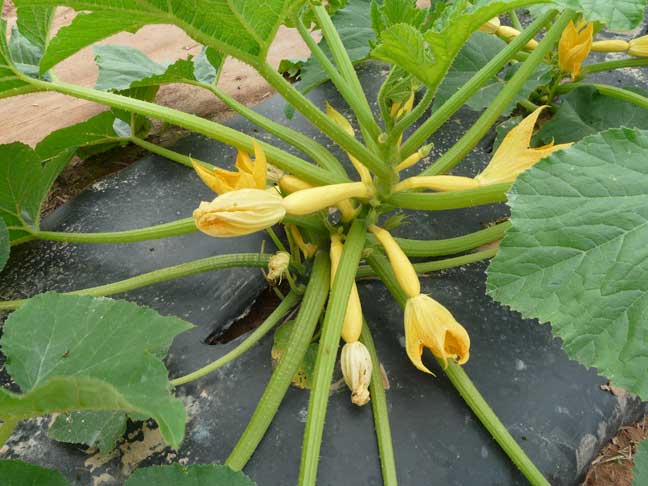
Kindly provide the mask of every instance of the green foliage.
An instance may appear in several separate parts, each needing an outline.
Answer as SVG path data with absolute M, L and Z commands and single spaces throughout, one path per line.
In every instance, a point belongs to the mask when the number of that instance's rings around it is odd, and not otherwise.
M 11 96 L 32 91 L 34 91 L 27 82 L 21 79 L 20 72 L 13 63 L 11 56 L 10 48 L 7 43 L 6 34 L 6 21 L 0 18 L 0 98 Z M 15 41 L 13 50 L 16 50 Z
M 0 270 L 1 272 L 8 260 L 10 252 L 10 240 L 8 231 L 4 220 L 0 218 Z
M 318 346 L 316 343 L 310 343 L 305 354 L 292 379 L 292 385 L 298 388 L 305 389 L 310 389 L 312 383 L 312 379 Z M 273 362 L 277 363 L 283 356 L 288 346 L 289 340 L 294 328 L 295 321 L 291 320 L 286 322 L 277 328 L 275 332 L 273 345 L 271 352 Z
M 124 486 L 157 486 L 161 485 L 186 486 L 254 486 L 255 484 L 242 472 L 232 470 L 229 466 L 215 464 L 209 465 L 194 465 L 186 467 L 175 464 L 167 466 L 158 466 L 139 469 L 126 481 Z
M 60 472 L 53 470 L 40 467 L 20 461 L 10 460 L 0 460 L 0 476 L 3 486 L 69 486 L 68 482 Z
M 601 94 L 593 87 L 585 86 L 574 89 L 561 98 L 561 102 L 557 113 L 536 133 L 536 139 L 543 143 L 549 143 L 553 140 L 557 143 L 564 143 L 577 141 L 585 137 L 611 128 L 630 127 L 642 129 L 648 129 L 648 112 L 637 105 Z M 644 90 L 630 88 L 631 90 L 643 95 L 648 93 Z
M 643 486 L 648 484 L 648 440 L 644 439 L 637 447 L 637 451 L 634 457 L 634 464 L 633 473 L 634 475 L 633 486 Z
M 553 3 L 582 12 L 585 18 L 589 20 L 598 21 L 606 25 L 613 30 L 629 30 L 637 27 L 644 17 L 644 12 L 646 5 L 646 0 L 614 0 L 603 2 L 596 0 L 554 0 Z M 548 8 L 543 6 L 544 9 Z
M 0 416 L 26 417 L 20 410 L 32 413 L 40 407 L 47 407 L 43 412 L 81 410 L 123 410 L 156 419 L 165 441 L 178 448 L 184 434 L 185 411 L 182 402 L 171 395 L 167 372 L 161 360 L 166 353 L 175 335 L 190 328 L 190 324 L 176 318 L 161 316 L 154 311 L 125 301 L 48 293 L 33 298 L 9 317 L 5 324 L 1 344 L 8 372 L 27 396 L 21 397 L 5 392 L 8 412 L 0 402 Z M 103 406 L 95 406 L 98 400 L 103 402 Z M 32 410 L 26 409 L 31 404 L 36 404 Z
M 98 410 L 97 411 L 71 412 L 58 415 L 48 431 L 48 436 L 52 439 L 62 442 L 78 444 L 85 444 L 91 447 L 96 447 L 103 454 L 109 453 L 126 430 L 127 416 L 123 411 L 113 410 Z
M 93 10 L 89 14 L 80 15 L 68 26 L 64 28 L 53 38 L 41 64 L 41 69 L 46 70 L 86 46 L 120 31 L 134 32 L 146 24 L 174 24 L 186 31 L 192 38 L 220 52 L 250 62 L 263 60 L 280 24 L 284 21 L 291 5 L 291 0 L 268 0 L 261 2 L 254 0 L 243 0 L 235 2 L 227 0 L 197 0 L 189 5 L 183 0 L 170 0 L 166 2 L 147 0 L 135 3 L 115 0 L 96 0 L 89 2 L 82 0 L 16 0 L 16 5 L 20 8 L 24 7 L 65 5 L 80 10 Z
M 39 226 L 41 206 L 49 190 L 55 179 L 68 162 L 72 155 L 73 151 L 65 151 L 55 155 L 43 161 L 33 149 L 22 143 L 0 145 L 0 215 L 8 227 L 10 239 L 14 241 L 29 236 L 31 230 L 37 230 Z
M 24 7 L 18 9 L 17 14 L 18 14 L 17 25 L 23 36 L 27 38 L 30 42 L 39 47 L 41 51 L 44 51 L 49 41 L 49 34 L 54 15 L 55 8 L 51 7 Z
M 512 188 L 509 199 L 512 227 L 502 242 L 497 257 L 492 261 L 488 274 L 488 291 L 494 298 L 527 316 L 551 323 L 554 334 L 562 338 L 564 349 L 570 357 L 587 366 L 595 367 L 617 385 L 639 395 L 644 399 L 648 398 L 648 328 L 645 317 L 648 307 L 648 251 L 645 242 L 648 237 L 648 164 L 648 132 L 628 129 L 613 129 L 584 139 L 568 150 L 555 153 L 522 175 Z

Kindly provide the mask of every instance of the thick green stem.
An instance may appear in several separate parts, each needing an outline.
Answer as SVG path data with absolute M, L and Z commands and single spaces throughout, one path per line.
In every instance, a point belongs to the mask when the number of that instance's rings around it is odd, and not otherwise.
M 194 84 L 210 91 L 231 109 L 274 136 L 288 143 L 313 159 L 313 160 L 324 168 L 338 174 L 346 179 L 348 176 L 342 164 L 323 146 L 311 138 L 306 136 L 299 132 L 272 120 L 251 109 L 236 100 L 217 87 L 201 83 L 194 83 Z
M 426 257 L 441 256 L 460 253 L 503 238 L 503 237 L 511 226 L 510 221 L 506 221 L 475 232 L 457 237 L 435 240 L 421 240 L 401 238 L 395 238 L 402 250 L 410 257 Z M 375 241 L 375 237 L 370 234 L 370 240 Z
M 373 365 L 370 387 L 371 401 L 376 435 L 381 463 L 381 467 L 384 486 L 395 486 L 398 484 L 397 473 L 392 440 L 386 396 L 380 364 L 372 336 L 369 327 L 364 321 L 360 341 L 365 345 L 369 352 Z
M 247 338 L 236 347 L 229 352 L 218 359 L 199 369 L 187 375 L 171 380 L 170 382 L 172 386 L 179 386 L 199 379 L 213 372 L 244 354 L 248 350 L 252 347 L 283 319 L 299 300 L 299 296 L 294 292 L 289 292 L 284 299 L 259 327 L 252 332 Z
M 228 144 L 246 152 L 253 153 L 253 137 L 242 133 L 229 127 L 196 116 L 148 102 L 111 93 L 66 83 L 52 83 L 23 76 L 25 81 L 42 90 L 52 91 L 103 104 L 167 122 L 198 133 Z M 344 182 L 343 178 L 284 151 L 265 142 L 259 141 L 270 162 L 283 169 L 299 177 L 316 184 L 330 184 Z
M 443 361 L 439 360 L 441 367 L 467 404 L 508 456 L 520 470 L 533 486 L 550 486 L 548 482 L 508 431 L 481 395 L 461 366 L 451 362 L 445 367 Z M 380 277 L 399 304 L 404 307 L 407 299 L 390 267 L 386 258 L 382 255 L 373 255 L 368 258 L 368 262 Z
M 303 95 L 289 84 L 273 67 L 267 64 L 254 65 L 257 70 L 277 92 L 316 126 L 351 155 L 355 157 L 375 174 L 385 177 L 391 173 L 391 169 L 375 154 L 370 151 L 355 138 L 347 133 Z
M 547 12 L 536 20 L 507 46 L 494 57 L 467 82 L 436 110 L 403 144 L 400 155 L 405 158 L 418 150 L 425 142 L 433 134 L 485 84 L 503 68 L 526 44 L 531 39 L 543 28 L 544 24 L 554 16 L 556 12 Z
M 498 248 L 485 250 L 461 256 L 427 262 L 417 263 L 413 265 L 418 274 L 423 274 L 446 269 L 456 267 L 494 257 L 497 254 Z M 356 274 L 356 278 L 380 277 L 372 266 L 360 266 Z
M 333 372 L 338 351 L 340 336 L 349 297 L 366 238 L 365 222 L 357 218 L 353 223 L 347 236 L 342 255 L 332 286 L 328 305 L 322 328 L 314 370 L 306 424 L 302 449 L 301 465 L 299 479 L 299 486 L 316 486 L 317 474 L 324 424 Z
M 315 16 L 335 62 L 342 76 L 348 85 L 352 96 L 347 101 L 355 113 L 362 127 L 366 129 L 371 139 L 376 142 L 381 132 L 381 130 L 374 118 L 372 111 L 367 99 L 352 62 L 344 45 L 326 9 L 323 5 L 313 5 L 312 10 Z
M 581 77 L 586 77 L 591 74 L 606 71 L 624 68 L 628 68 L 648 66 L 648 58 L 627 58 L 625 59 L 621 59 L 590 64 L 583 66 L 581 73 Z
M 19 419 L 14 419 L 8 418 L 10 419 L 4 419 L 0 427 L 0 449 L 11 436 L 19 422 Z
M 171 150 L 135 136 L 132 136 L 128 139 L 133 143 L 151 152 L 162 156 L 168 159 L 190 168 L 193 168 L 192 160 L 208 168 L 213 169 L 213 165 L 208 163 Z
M 648 98 L 637 93 L 625 89 L 603 84 L 568 83 L 564 85 L 559 86 L 556 93 L 564 93 L 580 87 L 593 87 L 601 94 L 622 100 L 636 105 L 645 109 L 648 109 Z
M 251 267 L 262 268 L 266 267 L 272 255 L 251 253 L 240 253 L 242 254 L 221 255 L 200 259 L 146 273 L 120 281 L 109 284 L 73 291 L 64 294 L 71 295 L 107 296 L 121 293 L 162 282 L 195 274 L 235 267 Z M 9 301 L 0 301 L 0 311 L 17 309 L 29 299 L 21 299 Z
M 422 172 L 422 175 L 434 175 L 446 173 L 464 158 L 479 142 L 497 120 L 502 113 L 510 104 L 536 69 L 544 60 L 546 55 L 551 52 L 561 35 L 565 27 L 576 15 L 573 10 L 565 10 L 551 27 L 537 47 L 521 65 L 514 75 L 471 128 L 462 136 L 460 140 L 432 165 Z
M 241 470 L 249 460 L 269 427 L 288 388 L 308 348 L 327 297 L 330 281 L 330 265 L 328 253 L 320 252 L 316 255 L 311 276 L 290 337 L 285 351 L 271 377 L 244 432 L 226 462 L 228 466 L 235 470 Z
M 438 192 L 431 193 L 401 192 L 392 194 L 387 202 L 397 207 L 401 208 L 423 210 L 439 210 L 456 209 L 506 201 L 508 188 L 512 185 L 510 183 L 489 185 L 475 189 L 471 189 L 460 191 Z
M 513 9 L 508 12 L 511 23 L 514 28 L 520 31 L 524 29 L 523 28 L 515 9 Z

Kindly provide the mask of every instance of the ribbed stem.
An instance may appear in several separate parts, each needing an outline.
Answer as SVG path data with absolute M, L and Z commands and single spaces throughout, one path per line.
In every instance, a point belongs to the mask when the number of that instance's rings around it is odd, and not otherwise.
M 242 254 L 221 255 L 200 259 L 150 272 L 109 284 L 73 291 L 64 293 L 70 295 L 108 296 L 121 293 L 162 282 L 195 274 L 235 267 L 251 267 L 262 268 L 266 267 L 272 255 L 251 253 L 240 253 Z M 0 301 L 0 311 L 17 309 L 29 299 L 21 299 L 9 301 Z
M 288 388 L 310 344 L 313 334 L 327 297 L 330 280 L 330 269 L 329 254 L 320 251 L 315 258 L 312 273 L 290 337 L 285 351 L 271 377 L 246 428 L 226 462 L 228 466 L 235 470 L 241 470 L 248 462 L 269 427 Z
M 203 161 L 201 161 L 158 145 L 143 139 L 135 136 L 132 136 L 128 139 L 133 143 L 151 152 L 162 156 L 168 159 L 190 168 L 193 168 L 192 163 L 192 159 L 196 162 L 206 167 L 213 169 L 213 165 Z
M 556 91 L 559 93 L 563 93 L 568 92 L 579 87 L 593 87 L 601 94 L 615 98 L 634 104 L 645 109 L 648 109 L 648 98 L 637 93 L 621 88 L 608 85 L 598 84 L 572 83 L 567 83 L 569 84 L 561 85 Z
M 253 331 L 247 338 L 236 347 L 229 352 L 218 359 L 195 371 L 184 376 L 171 380 L 170 383 L 173 386 L 179 386 L 199 379 L 213 372 L 234 360 L 243 354 L 252 347 L 283 319 L 299 300 L 299 296 L 294 292 L 290 292 L 260 326 Z
M 357 218 L 353 223 L 347 236 L 342 255 L 332 286 L 328 305 L 322 328 L 312 380 L 307 419 L 304 435 L 299 482 L 299 486 L 314 486 L 316 483 L 321 444 L 331 382 L 339 345 L 340 336 L 349 297 L 366 238 L 365 222 Z
M 506 193 L 512 184 L 494 184 L 475 189 L 468 190 L 431 193 L 403 192 L 392 194 L 389 198 L 387 202 L 401 208 L 423 210 L 440 210 L 455 209 L 506 201 Z
M 624 58 L 626 59 L 621 59 L 590 64 L 583 66 L 581 73 L 582 78 L 591 74 L 618 69 L 648 66 L 648 58 Z

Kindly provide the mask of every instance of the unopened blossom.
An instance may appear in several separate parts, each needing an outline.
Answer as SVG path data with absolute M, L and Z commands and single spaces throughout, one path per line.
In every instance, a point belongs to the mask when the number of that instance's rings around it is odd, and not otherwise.
M 580 22 L 577 27 L 571 20 L 564 30 L 560 39 L 558 48 L 559 58 L 559 65 L 562 71 L 566 73 L 570 73 L 572 80 L 576 79 L 580 73 L 582 64 L 590 52 L 593 40 L 593 22 L 586 23 Z
M 370 354 L 366 347 L 358 341 L 344 344 L 341 353 L 341 364 L 344 380 L 347 385 L 352 392 L 351 399 L 355 405 L 362 406 L 370 401 L 369 387 L 373 368 Z

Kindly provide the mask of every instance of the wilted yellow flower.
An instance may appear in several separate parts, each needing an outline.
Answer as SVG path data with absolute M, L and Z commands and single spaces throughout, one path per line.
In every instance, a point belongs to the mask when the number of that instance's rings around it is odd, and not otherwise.
M 210 202 L 201 202 L 200 206 L 194 211 L 193 216 L 197 228 L 204 233 L 216 237 L 229 237 L 249 234 L 270 227 L 282 220 L 286 212 L 282 204 L 282 198 L 278 193 L 257 189 L 241 189 L 235 191 L 227 192 Z
M 350 343 L 357 341 L 361 333 L 363 320 L 361 303 L 356 284 L 353 282 L 345 314 L 341 335 L 345 342 Z M 343 244 L 339 235 L 331 235 L 331 242 L 330 254 L 331 264 L 331 285 L 333 284 L 337 271 L 338 266 L 343 252 Z
M 420 370 L 432 374 L 430 370 L 426 368 L 422 362 L 421 357 L 424 347 L 430 349 L 434 356 L 444 361 L 447 366 L 447 358 L 456 359 L 459 365 L 467 362 L 469 358 L 470 340 L 468 333 L 455 319 L 451 313 L 441 304 L 425 294 L 421 294 L 408 299 L 405 308 L 405 331 L 406 349 L 408 356 L 414 365 Z
M 369 387 L 373 368 L 370 354 L 366 347 L 358 341 L 344 344 L 341 353 L 341 366 L 345 382 L 352 392 L 351 399 L 355 405 L 362 406 L 370 401 Z
M 408 298 L 416 296 L 420 293 L 420 283 L 416 272 L 410 261 L 391 234 L 386 230 L 372 224 L 369 229 L 376 237 L 384 249 L 390 262 L 390 264 L 399 283 Z
M 572 80 L 577 78 L 580 73 L 582 63 L 588 55 L 592 47 L 593 23 L 590 22 L 585 25 L 581 22 L 577 26 L 571 21 L 564 30 L 561 36 L 558 49 L 559 57 L 559 65 L 562 71 L 566 73 L 571 73 Z
M 648 36 L 643 36 L 629 41 L 629 47 L 627 53 L 632 56 L 639 57 L 648 57 Z
M 291 194 L 284 199 L 283 203 L 287 213 L 294 215 L 306 215 L 337 204 L 341 201 L 352 198 L 358 198 L 365 199 L 370 198 L 373 194 L 372 186 L 361 182 L 352 182 L 350 183 L 345 183 L 322 186 L 301 190 Z
M 259 144 L 254 139 L 253 143 L 255 154 L 255 161 L 253 162 L 248 153 L 241 151 L 238 152 L 235 165 L 238 170 L 235 172 L 222 169 L 217 167 L 212 170 L 206 168 L 202 165 L 192 161 L 193 166 L 196 172 L 206 185 L 218 194 L 222 194 L 232 191 L 246 188 L 253 189 L 265 189 L 266 185 L 267 163 L 265 153 Z
M 267 280 L 270 282 L 277 282 L 277 280 L 280 284 L 283 277 L 287 271 L 289 266 L 291 257 L 290 253 L 283 251 L 279 251 L 272 256 L 269 261 L 268 265 L 268 269 Z
M 474 178 L 482 185 L 512 182 L 523 172 L 531 167 L 539 161 L 554 152 L 571 146 L 571 143 L 555 145 L 551 143 L 541 147 L 535 148 L 530 147 L 533 131 L 538 118 L 545 106 L 542 106 L 526 117 L 515 127 L 507 133 L 485 170 Z

